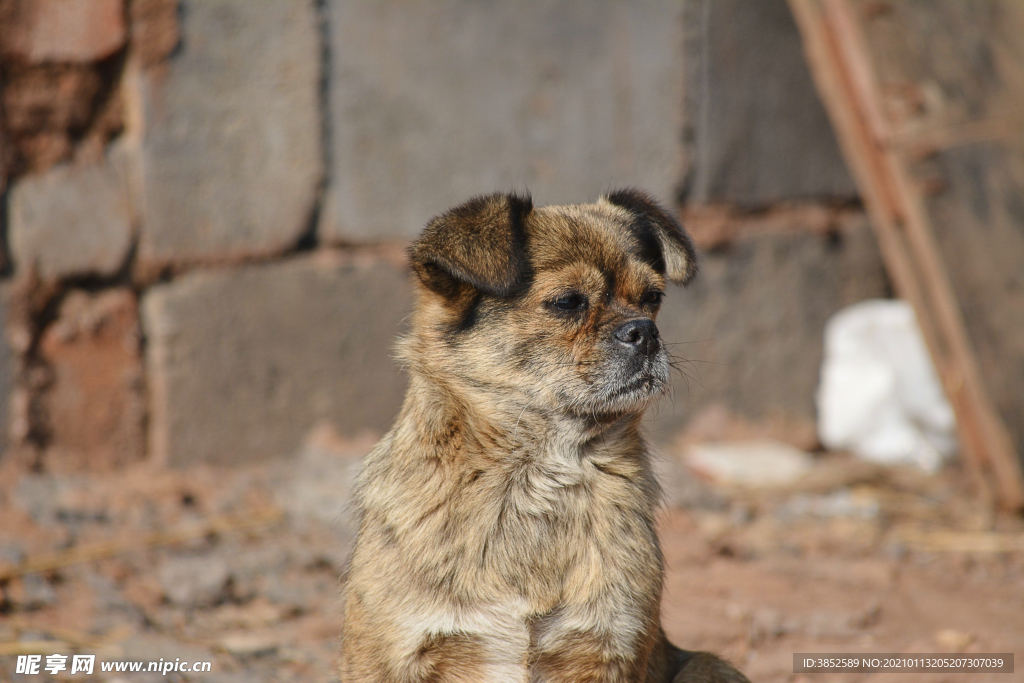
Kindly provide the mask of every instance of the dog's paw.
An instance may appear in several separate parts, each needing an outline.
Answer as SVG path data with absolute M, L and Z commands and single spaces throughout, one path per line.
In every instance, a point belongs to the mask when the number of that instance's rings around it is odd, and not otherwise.
M 726 661 L 710 653 L 704 652 L 684 652 L 684 661 L 671 680 L 674 683 L 750 683 L 749 679 Z

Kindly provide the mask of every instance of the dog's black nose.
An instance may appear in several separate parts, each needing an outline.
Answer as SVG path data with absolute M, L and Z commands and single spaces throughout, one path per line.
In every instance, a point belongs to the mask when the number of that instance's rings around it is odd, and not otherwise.
M 637 318 L 624 323 L 612 334 L 616 339 L 634 350 L 650 357 L 659 350 L 659 333 L 654 321 L 648 318 Z

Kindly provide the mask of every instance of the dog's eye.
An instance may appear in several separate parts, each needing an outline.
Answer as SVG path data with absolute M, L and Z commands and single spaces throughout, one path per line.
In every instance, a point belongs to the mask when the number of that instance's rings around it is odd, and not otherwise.
M 588 301 L 584 295 L 576 293 L 571 293 L 560 296 L 552 302 L 552 306 L 558 310 L 568 312 L 575 312 L 584 309 L 587 305 Z
M 645 305 L 656 305 L 660 304 L 664 296 L 664 292 L 657 290 L 651 290 L 646 293 L 640 302 Z

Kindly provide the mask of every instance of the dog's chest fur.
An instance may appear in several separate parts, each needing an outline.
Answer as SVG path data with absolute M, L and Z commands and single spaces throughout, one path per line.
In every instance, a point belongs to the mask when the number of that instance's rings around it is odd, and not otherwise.
M 530 615 L 545 614 L 566 600 L 584 600 L 612 577 L 652 574 L 651 580 L 660 581 L 660 556 L 648 522 L 653 514 L 654 486 L 643 445 L 628 430 L 583 441 L 571 432 L 545 431 L 536 439 L 529 429 L 534 415 L 520 421 L 514 442 L 504 435 L 474 433 L 471 427 L 441 414 L 438 422 L 404 419 L 368 460 L 360 491 L 363 514 L 379 517 L 365 528 L 380 529 L 375 538 L 360 538 L 361 545 L 373 544 L 376 552 L 390 552 L 430 589 L 470 602 L 521 599 Z M 402 550 L 420 549 L 410 555 Z M 408 414 L 423 415 L 423 409 Z
M 388 615 L 388 623 L 375 627 L 395 640 L 392 652 L 401 653 L 412 667 L 425 642 L 457 635 L 471 637 L 497 667 L 480 680 L 519 680 L 528 673 L 531 647 L 579 630 L 604 632 L 624 654 L 635 649 L 656 622 L 657 604 L 636 604 L 637 587 L 657 599 L 661 578 L 661 559 L 650 521 L 653 485 L 643 445 L 626 430 L 582 442 L 573 434 L 545 432 L 543 439 L 525 438 L 535 417 L 526 417 L 514 444 L 451 421 L 435 404 L 433 417 L 422 404 L 404 412 L 396 426 L 367 460 L 359 493 L 364 521 L 352 567 L 372 566 L 392 573 L 401 589 L 359 594 L 366 615 Z M 354 575 L 358 585 L 379 584 Z M 363 552 L 375 562 L 363 562 Z

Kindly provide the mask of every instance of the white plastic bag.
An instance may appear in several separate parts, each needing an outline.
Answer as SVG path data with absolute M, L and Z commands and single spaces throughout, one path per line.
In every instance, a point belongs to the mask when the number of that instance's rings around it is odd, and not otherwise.
M 956 452 L 955 415 L 945 397 L 910 304 L 897 300 L 869 300 L 845 308 L 830 319 L 825 328 L 825 346 L 820 385 L 817 394 L 818 428 L 820 440 L 827 448 L 849 450 L 867 460 L 887 464 L 914 464 L 929 472 L 938 471 L 944 459 Z

